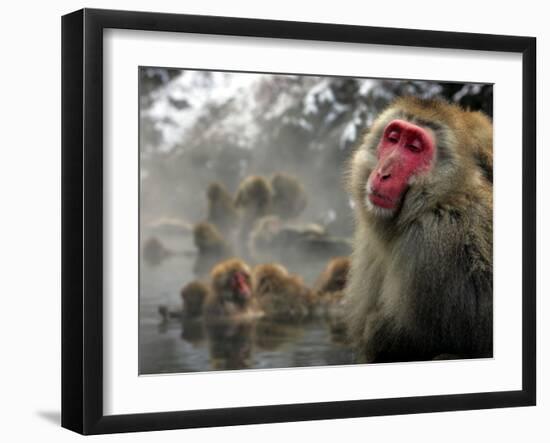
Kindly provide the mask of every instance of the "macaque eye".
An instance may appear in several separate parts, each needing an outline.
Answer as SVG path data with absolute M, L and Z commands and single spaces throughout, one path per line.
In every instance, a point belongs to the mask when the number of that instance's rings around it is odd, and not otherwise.
M 399 134 L 398 132 L 394 130 L 389 133 L 387 137 L 388 140 L 393 143 L 397 143 L 399 140 Z
M 423 146 L 420 140 L 418 139 L 414 139 L 409 143 L 405 146 L 411 151 L 417 153 L 422 151 L 423 147 Z

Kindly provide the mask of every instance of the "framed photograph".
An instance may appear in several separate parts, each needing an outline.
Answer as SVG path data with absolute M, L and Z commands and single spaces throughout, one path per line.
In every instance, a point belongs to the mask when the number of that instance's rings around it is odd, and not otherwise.
M 536 145 L 536 38 L 217 17 L 84 9 L 62 17 L 62 243 L 62 426 L 83 434 L 93 434 L 523 406 L 536 404 Z

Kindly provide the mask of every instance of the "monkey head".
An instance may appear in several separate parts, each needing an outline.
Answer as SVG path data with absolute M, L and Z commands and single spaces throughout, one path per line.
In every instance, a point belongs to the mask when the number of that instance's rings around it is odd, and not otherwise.
M 207 196 L 210 201 L 216 201 L 220 199 L 224 193 L 224 189 L 220 183 L 214 182 L 209 184 L 207 191 Z
M 156 237 L 150 237 L 145 243 L 143 247 L 143 255 L 145 260 L 151 265 L 156 265 L 160 264 L 163 260 L 167 258 L 173 254 L 173 252 L 165 247 L 163 243 Z
M 297 178 L 286 173 L 278 172 L 273 175 L 271 179 L 271 186 L 273 190 L 273 196 L 272 200 L 273 208 L 273 213 L 287 219 L 296 217 L 300 215 L 306 207 L 307 203 L 306 193 L 302 184 Z
M 264 177 L 258 176 L 249 176 L 242 181 L 237 191 L 235 199 L 235 206 L 238 208 L 251 210 L 259 214 L 266 214 L 271 204 L 272 194 L 271 184 Z
M 212 287 L 216 295 L 222 303 L 228 302 L 243 307 L 247 306 L 250 302 L 252 297 L 251 284 L 251 273 L 250 269 L 242 260 L 236 259 L 229 259 L 218 264 L 212 269 L 211 274 Z
M 347 257 L 336 257 L 330 260 L 320 277 L 317 284 L 317 292 L 322 293 L 329 293 L 341 291 L 345 288 L 347 282 L 350 266 L 350 259 Z
M 194 241 L 195 245 L 199 250 L 203 251 L 207 251 L 214 248 L 218 247 L 224 243 L 223 237 L 222 236 L 214 225 L 208 222 L 201 222 L 194 226 L 193 231 Z
M 279 264 L 262 264 L 256 266 L 253 271 L 254 293 L 260 296 L 274 292 L 277 292 L 284 288 L 289 275 L 287 269 L 283 266 Z
M 488 144 L 479 142 L 483 138 L 492 138 L 492 127 L 487 117 L 479 113 L 467 112 L 454 105 L 435 100 L 425 100 L 407 97 L 399 99 L 377 118 L 352 160 L 351 175 L 351 191 L 356 203 L 367 216 L 391 218 L 402 212 L 411 215 L 456 198 L 461 192 L 478 185 L 484 174 L 483 167 L 489 167 L 492 171 L 492 159 L 490 165 L 482 165 L 483 161 L 492 157 L 492 153 L 479 152 L 478 146 Z
M 199 281 L 193 281 L 184 286 L 181 290 L 180 293 L 184 306 L 184 312 L 187 317 L 197 317 L 201 315 L 204 302 L 209 293 L 209 290 L 207 285 Z

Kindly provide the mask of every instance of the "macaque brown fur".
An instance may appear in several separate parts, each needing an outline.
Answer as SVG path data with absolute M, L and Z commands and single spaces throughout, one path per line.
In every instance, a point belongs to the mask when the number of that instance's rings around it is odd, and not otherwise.
M 222 184 L 215 182 L 209 185 L 207 192 L 208 205 L 207 212 L 208 210 L 207 220 L 218 228 L 220 232 L 226 235 L 236 228 L 238 221 L 238 213 L 234 205 L 233 197 Z
M 350 337 L 361 360 L 369 362 L 429 360 L 443 354 L 468 358 L 491 357 L 493 353 L 493 298 L 492 143 L 492 123 L 483 113 L 469 112 L 442 101 L 430 101 L 413 98 L 400 98 L 377 118 L 354 154 L 349 173 L 349 191 L 355 204 L 356 228 L 350 275 L 346 290 L 346 305 Z
M 255 220 L 270 213 L 272 201 L 272 190 L 270 184 L 265 178 L 258 176 L 249 176 L 241 182 L 237 190 L 235 198 L 235 207 L 243 212 L 245 219 L 249 218 Z
M 194 242 L 197 249 L 198 253 L 194 267 L 194 271 L 196 275 L 206 275 L 215 264 L 233 255 L 231 247 L 216 227 L 210 223 L 206 222 L 201 222 L 194 227 L 193 232 Z
M 257 220 L 269 214 L 272 207 L 272 190 L 270 184 L 265 178 L 258 176 L 249 176 L 242 181 L 237 190 L 235 198 L 235 206 L 239 212 L 241 223 L 238 238 L 238 243 L 244 248 L 242 252 L 245 258 L 250 258 L 250 252 L 248 249 L 248 243 L 249 235 Z
M 291 323 L 303 321 L 310 317 L 311 312 L 313 305 L 313 299 L 311 291 L 306 287 L 300 277 L 290 274 L 284 266 L 277 264 L 263 264 L 255 267 L 253 272 L 254 292 L 258 300 L 258 302 L 266 318 L 272 320 Z
M 346 285 L 351 264 L 349 257 L 335 257 L 334 259 L 330 260 L 318 279 L 315 285 L 315 289 L 318 294 L 322 296 L 323 295 L 344 290 Z
M 296 218 L 302 213 L 306 206 L 307 202 L 306 194 L 303 186 L 297 178 L 285 173 L 275 173 L 271 179 L 271 187 L 273 191 L 272 202 L 272 213 L 286 220 Z
M 317 295 L 324 313 L 325 318 L 328 324 L 332 339 L 337 342 L 343 342 L 347 340 L 346 331 L 347 331 L 346 306 L 346 300 L 344 297 L 344 293 L 348 278 L 351 265 L 350 257 L 336 257 L 330 260 L 317 280 L 315 287 L 315 291 Z
M 196 318 L 202 316 L 204 302 L 208 296 L 209 292 L 209 287 L 204 283 L 200 281 L 192 281 L 183 287 L 180 292 L 183 303 L 183 314 L 184 318 Z

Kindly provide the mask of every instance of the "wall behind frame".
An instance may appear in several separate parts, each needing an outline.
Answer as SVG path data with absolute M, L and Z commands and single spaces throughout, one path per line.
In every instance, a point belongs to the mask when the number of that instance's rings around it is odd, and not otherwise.
M 550 120 L 550 89 L 541 83 L 550 73 L 550 34 L 540 1 L 526 0 L 509 7 L 469 0 L 444 8 L 436 1 L 415 1 L 395 0 L 389 9 L 387 2 L 370 3 L 345 0 L 337 2 L 299 2 L 288 0 L 269 2 L 207 0 L 177 4 L 169 1 L 115 0 L 109 2 L 90 1 L 10 2 L 4 8 L 5 23 L 1 29 L 3 60 L 0 81 L 4 86 L 0 111 L 3 123 L 1 189 L 2 215 L 2 277 L 0 281 L 4 314 L 0 324 L 3 358 L 0 381 L 1 411 L 5 418 L 0 434 L 9 441 L 22 441 L 34 438 L 64 442 L 83 438 L 59 427 L 60 407 L 60 15 L 82 7 L 146 10 L 180 13 L 221 15 L 413 28 L 538 36 L 538 145 L 540 154 L 544 135 L 542 122 Z M 100 441 L 111 439 L 164 442 L 199 439 L 203 441 L 275 442 L 306 439 L 325 442 L 351 438 L 385 441 L 461 442 L 468 441 L 547 441 L 550 431 L 550 385 L 539 375 L 538 407 L 525 408 L 268 425 L 95 437 Z M 550 156 L 539 157 L 539 227 L 550 222 L 550 184 L 541 176 L 550 174 Z M 541 321 L 550 304 L 539 296 L 539 374 L 547 373 L 550 368 L 548 345 L 550 324 Z M 539 231 L 539 295 L 550 292 L 550 277 L 540 274 L 550 266 L 550 235 Z

